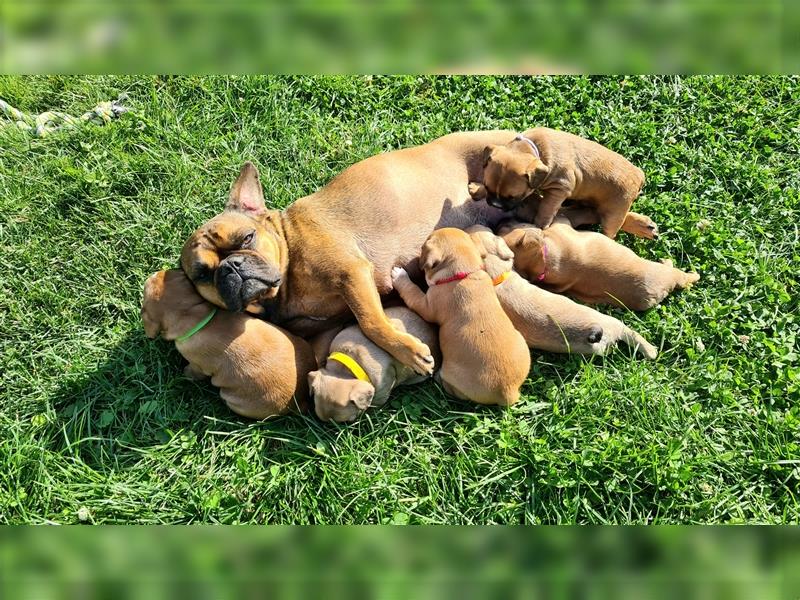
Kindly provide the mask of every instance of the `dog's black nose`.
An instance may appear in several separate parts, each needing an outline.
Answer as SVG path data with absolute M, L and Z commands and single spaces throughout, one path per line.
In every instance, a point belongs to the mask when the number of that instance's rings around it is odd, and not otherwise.
M 598 342 L 602 339 L 603 333 L 603 329 L 599 326 L 593 326 L 591 329 L 589 334 L 587 338 L 588 342 L 593 344 Z
M 225 261 L 227 264 L 237 268 L 241 267 L 246 257 L 239 255 L 230 255 Z

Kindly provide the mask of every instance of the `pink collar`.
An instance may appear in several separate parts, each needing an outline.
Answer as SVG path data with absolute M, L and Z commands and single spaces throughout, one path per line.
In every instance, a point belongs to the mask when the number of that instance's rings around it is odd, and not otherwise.
M 542 281 L 546 278 L 547 264 L 547 259 L 548 253 L 546 243 L 543 242 L 542 245 L 543 269 L 542 273 L 537 277 L 537 281 Z
M 473 271 L 471 272 L 458 272 L 451 276 L 446 278 L 434 281 L 432 285 L 440 285 L 464 279 L 473 273 L 478 271 Z
M 530 146 L 533 151 L 536 158 L 539 159 L 541 158 L 539 150 L 535 143 L 531 140 L 527 138 L 520 134 L 519 134 L 513 139 L 516 141 L 524 141 Z

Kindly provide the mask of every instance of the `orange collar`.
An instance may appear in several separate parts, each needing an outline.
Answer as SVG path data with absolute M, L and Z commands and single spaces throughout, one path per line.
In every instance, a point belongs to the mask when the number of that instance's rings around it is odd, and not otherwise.
M 492 282 L 494 286 L 497 286 L 501 284 L 511 275 L 512 271 L 508 271 L 503 273 L 502 273 L 493 279 Z

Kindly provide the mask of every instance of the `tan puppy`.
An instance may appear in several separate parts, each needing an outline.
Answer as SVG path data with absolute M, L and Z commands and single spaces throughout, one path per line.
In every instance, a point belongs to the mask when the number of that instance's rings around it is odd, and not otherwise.
M 588 231 L 575 231 L 566 218 L 558 217 L 550 228 L 543 230 L 528 224 L 513 222 L 502 224 L 497 231 L 514 253 L 514 268 L 525 277 L 544 284 L 550 290 L 559 293 L 564 292 L 584 302 L 618 305 L 640 312 L 660 303 L 672 290 L 686 288 L 700 279 L 697 273 L 687 273 L 673 267 L 670 259 L 659 263 L 643 259 L 627 248 L 600 234 Z
M 330 344 L 330 351 L 326 362 L 318 361 L 325 366 L 308 374 L 310 392 L 314 402 L 316 414 L 320 419 L 341 422 L 353 421 L 369 407 L 383 406 L 394 387 L 422 382 L 427 377 L 417 375 L 411 368 L 405 366 L 367 338 L 358 325 L 352 325 L 339 332 Z M 419 339 L 431 349 L 437 366 L 442 363 L 439 351 L 437 329 L 405 306 L 384 309 L 387 316 L 398 331 L 410 333 Z
M 245 417 L 261 419 L 295 410 L 306 410 L 308 397 L 307 374 L 317 367 L 311 347 L 304 341 L 275 326 L 248 315 L 220 310 L 202 298 L 181 269 L 156 272 L 145 283 L 141 314 L 146 334 L 150 339 L 162 334 L 166 340 L 175 341 L 177 350 L 190 362 L 184 372 L 188 377 L 196 379 L 211 377 L 211 383 L 220 389 L 220 395 L 231 410 Z M 190 333 L 210 315 L 211 319 L 196 332 Z
M 443 228 L 433 232 L 423 245 L 420 260 L 429 287 L 426 295 L 412 282 L 404 269 L 396 268 L 392 273 L 395 288 L 408 306 L 426 320 L 440 325 L 439 340 L 443 358 L 442 367 L 438 375 L 445 391 L 459 398 L 483 404 L 512 405 L 518 400 L 521 386 L 528 374 L 530 367 L 530 355 L 524 339 L 516 330 L 502 308 L 494 292 L 491 279 L 484 270 L 480 255 L 466 232 L 453 228 Z
M 543 229 L 550 226 L 564 200 L 571 198 L 592 204 L 598 212 L 603 232 L 609 237 L 614 238 L 625 220 L 630 207 L 644 185 L 644 173 L 620 155 L 596 143 L 568 133 L 546 128 L 533 128 L 504 145 L 487 145 L 484 154 L 483 183 L 488 194 L 487 201 L 490 205 L 507 210 L 519 209 L 530 197 L 541 195 L 534 223 Z
M 503 240 L 486 227 L 474 226 L 467 230 L 484 260 L 485 269 L 495 285 L 495 290 L 500 303 L 516 329 L 523 335 L 529 347 L 557 353 L 606 354 L 619 340 L 637 349 L 646 357 L 652 359 L 656 357 L 658 351 L 639 334 L 626 326 L 619 320 L 577 303 L 563 296 L 549 292 L 532 284 L 513 271 L 514 255 Z

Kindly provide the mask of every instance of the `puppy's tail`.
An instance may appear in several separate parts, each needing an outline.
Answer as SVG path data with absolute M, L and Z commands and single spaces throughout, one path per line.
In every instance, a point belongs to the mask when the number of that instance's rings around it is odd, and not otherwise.
M 636 349 L 641 355 L 648 359 L 655 359 L 658 353 L 657 349 L 637 332 L 625 326 L 621 338 L 628 346 Z

